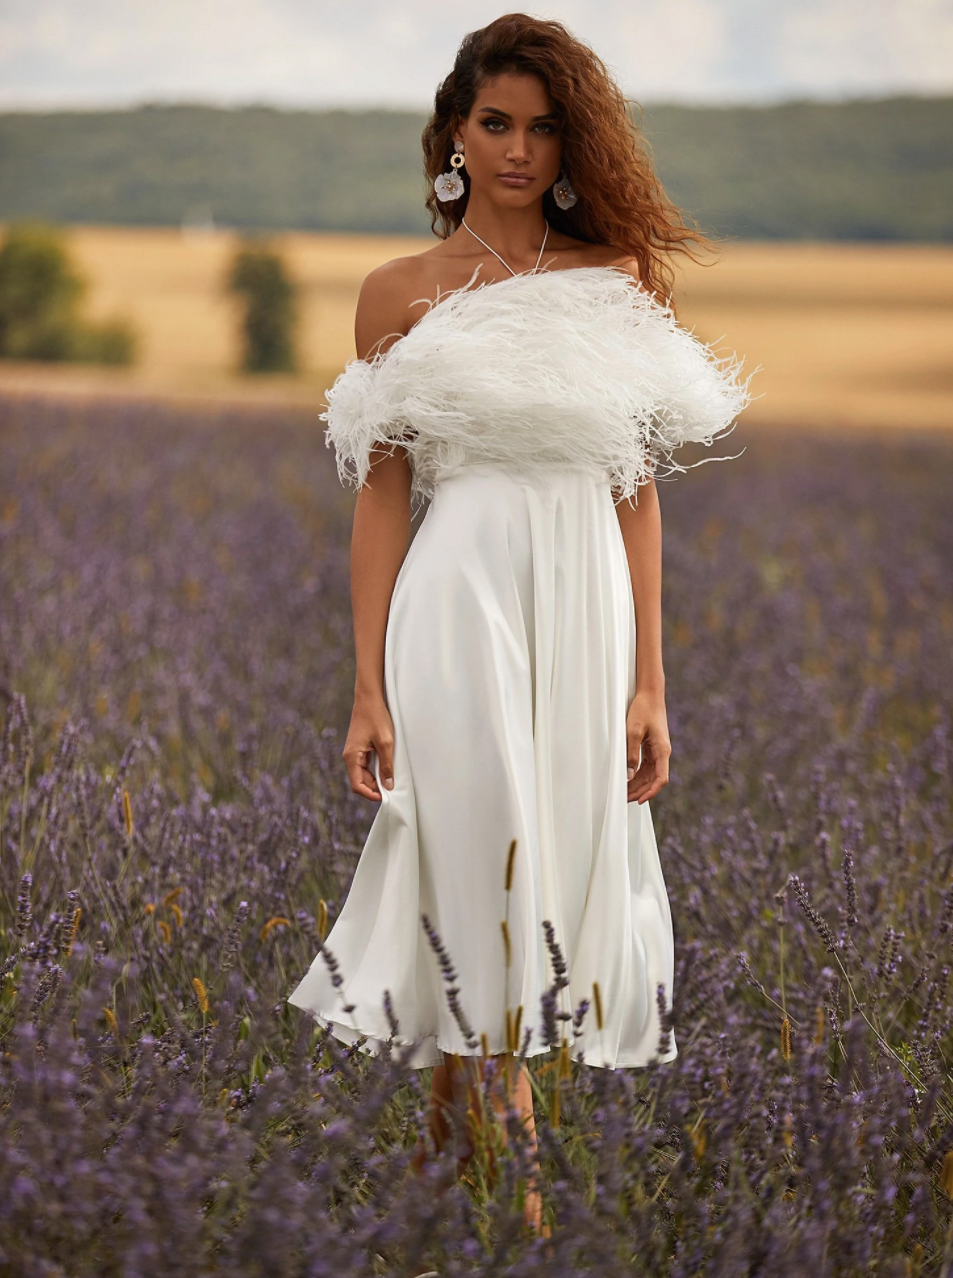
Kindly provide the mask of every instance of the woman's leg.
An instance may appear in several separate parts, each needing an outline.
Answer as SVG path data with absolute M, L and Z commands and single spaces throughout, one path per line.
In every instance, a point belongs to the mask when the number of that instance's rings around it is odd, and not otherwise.
M 434 1067 L 431 1085 L 430 1106 L 428 1117 L 429 1130 L 434 1146 L 438 1150 L 443 1150 L 452 1133 L 451 1120 L 449 1111 L 453 1104 L 453 1096 L 450 1084 L 450 1076 L 444 1063 Z M 421 1170 L 427 1159 L 428 1147 L 427 1141 L 422 1135 L 418 1140 L 411 1164 L 415 1171 Z
M 484 1066 L 483 1057 L 460 1057 L 444 1053 L 444 1064 L 434 1067 L 431 1089 L 430 1131 L 437 1149 L 443 1149 L 455 1133 L 458 1173 L 462 1175 L 474 1151 L 474 1140 L 486 1133 L 474 1128 L 471 1113 L 479 1118 L 482 1112 L 482 1073 Z M 531 1083 L 526 1063 L 516 1072 L 514 1057 L 500 1056 L 492 1057 L 495 1075 L 490 1093 L 491 1105 L 503 1125 L 503 1141 L 506 1145 L 505 1113 L 508 1101 L 517 1110 L 528 1136 L 530 1150 L 535 1154 L 537 1145 Z M 525 1203 L 525 1219 L 538 1232 L 542 1226 L 542 1202 L 538 1187 L 534 1185 L 528 1188 Z M 420 1139 L 412 1161 L 414 1169 L 419 1171 L 426 1159 L 426 1142 Z M 538 1157 L 534 1162 L 534 1172 L 539 1175 Z M 489 1171 L 493 1175 L 492 1154 Z

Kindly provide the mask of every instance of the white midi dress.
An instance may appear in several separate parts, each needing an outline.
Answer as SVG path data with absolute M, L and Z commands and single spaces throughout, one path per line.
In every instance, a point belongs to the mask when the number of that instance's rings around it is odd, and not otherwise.
M 391 350 L 371 361 L 352 361 L 329 393 L 326 420 L 342 478 L 364 483 L 372 448 L 397 442 L 408 450 L 417 497 L 430 503 L 394 585 L 385 640 L 385 695 L 395 728 L 394 787 L 383 795 L 344 904 L 316 958 L 288 999 L 343 1041 L 375 1053 L 391 1035 L 385 992 L 412 1067 L 442 1062 L 442 1053 L 505 1052 L 515 1023 L 529 1057 L 547 1051 L 544 994 L 573 1059 L 601 1067 L 637 1067 L 677 1056 L 672 1030 L 660 1046 L 659 986 L 667 1009 L 673 1001 L 674 945 L 672 920 L 649 803 L 627 802 L 626 713 L 635 691 L 636 622 L 625 550 L 614 504 L 666 464 L 677 471 L 671 450 L 689 439 L 708 443 L 728 429 L 749 398 L 736 361 L 718 358 L 626 273 L 610 267 L 527 274 L 446 294 Z M 547 925 L 563 956 L 567 981 L 558 989 Z M 441 967 L 433 937 L 438 936 L 453 971 Z M 597 983 L 602 1025 L 593 1008 Z

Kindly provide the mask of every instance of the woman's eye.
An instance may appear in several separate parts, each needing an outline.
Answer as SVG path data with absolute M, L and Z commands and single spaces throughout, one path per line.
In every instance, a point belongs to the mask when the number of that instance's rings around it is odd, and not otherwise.
M 499 119 L 486 119 L 481 122 L 483 127 L 487 130 L 493 132 L 505 131 L 506 127 L 505 122 Z M 540 132 L 546 134 L 552 134 L 558 132 L 558 125 L 553 122 L 541 122 L 533 127 L 533 131 Z

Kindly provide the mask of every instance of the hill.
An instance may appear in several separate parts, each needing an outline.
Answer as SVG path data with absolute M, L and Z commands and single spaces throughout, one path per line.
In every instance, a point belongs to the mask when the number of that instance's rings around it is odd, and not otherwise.
M 230 109 L 193 105 L 151 106 L 115 111 L 0 114 L 0 220 L 37 216 L 63 222 L 169 226 L 211 216 L 217 224 L 233 227 L 407 233 L 426 233 L 419 139 L 425 116 L 414 112 L 293 111 L 261 106 Z M 643 122 L 661 176 L 673 198 L 709 232 L 741 238 L 953 241 L 953 98 L 895 98 L 839 103 L 794 102 L 766 107 L 690 107 L 660 104 L 646 109 Z

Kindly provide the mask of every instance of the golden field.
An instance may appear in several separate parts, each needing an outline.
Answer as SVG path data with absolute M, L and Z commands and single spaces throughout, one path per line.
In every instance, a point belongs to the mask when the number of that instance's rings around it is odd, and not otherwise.
M 800 424 L 822 428 L 953 428 L 953 246 L 851 245 L 796 243 L 739 243 L 723 247 L 715 265 L 680 267 L 676 297 L 681 321 L 723 353 L 738 352 L 749 371 L 761 366 L 751 385 L 757 399 L 744 416 L 748 425 Z M 300 376 L 247 376 L 235 372 L 239 348 L 236 312 L 222 282 L 237 239 L 230 231 L 184 233 L 176 229 L 77 227 L 68 232 L 74 257 L 89 283 L 88 312 L 94 316 L 127 315 L 141 334 L 139 363 L 130 370 L 0 362 L 0 390 L 153 395 L 200 400 L 269 400 L 322 405 L 323 391 L 353 352 L 353 309 L 360 281 L 371 268 L 395 255 L 418 252 L 433 239 L 294 233 L 273 236 L 301 290 Z

